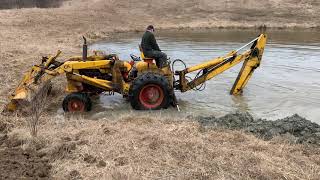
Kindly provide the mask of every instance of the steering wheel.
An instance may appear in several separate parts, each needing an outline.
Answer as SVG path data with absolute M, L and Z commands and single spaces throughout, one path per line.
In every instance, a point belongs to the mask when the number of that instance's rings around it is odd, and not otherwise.
M 130 58 L 131 57 L 133 61 L 141 61 L 140 57 L 137 56 L 133 54 L 130 54 Z

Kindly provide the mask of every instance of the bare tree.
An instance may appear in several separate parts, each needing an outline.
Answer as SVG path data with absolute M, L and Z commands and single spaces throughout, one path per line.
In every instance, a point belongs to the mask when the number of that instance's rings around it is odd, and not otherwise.
M 49 91 L 50 93 L 52 87 L 51 82 L 47 82 L 40 86 L 40 87 L 36 93 L 35 91 L 35 96 L 33 97 L 31 102 L 29 103 L 27 108 L 25 109 L 28 111 L 27 124 L 30 131 L 30 134 L 35 137 L 36 137 L 38 132 L 38 128 L 40 123 L 41 118 L 48 104 L 48 99 Z

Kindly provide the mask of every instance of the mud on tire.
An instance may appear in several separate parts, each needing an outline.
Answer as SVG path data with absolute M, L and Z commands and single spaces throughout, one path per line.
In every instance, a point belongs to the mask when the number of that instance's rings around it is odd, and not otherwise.
M 129 100 L 133 109 L 140 110 L 156 110 L 164 108 L 168 108 L 170 104 L 170 95 L 169 84 L 167 78 L 162 75 L 149 72 L 141 75 L 136 78 L 132 83 L 129 93 Z
M 67 95 L 64 99 L 62 105 L 64 111 L 67 112 L 83 112 L 90 111 L 92 107 L 92 103 L 90 98 L 89 95 L 88 95 L 84 93 L 74 93 Z

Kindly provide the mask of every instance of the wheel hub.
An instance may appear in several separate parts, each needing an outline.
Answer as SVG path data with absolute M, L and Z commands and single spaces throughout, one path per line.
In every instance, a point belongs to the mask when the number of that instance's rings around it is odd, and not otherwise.
M 69 113 L 70 112 L 83 112 L 85 109 L 85 105 L 82 101 L 76 100 L 71 100 L 68 104 Z
M 139 98 L 141 103 L 147 108 L 156 108 L 161 105 L 162 101 L 163 101 L 164 97 L 163 91 L 160 86 L 152 84 L 146 86 L 141 90 Z

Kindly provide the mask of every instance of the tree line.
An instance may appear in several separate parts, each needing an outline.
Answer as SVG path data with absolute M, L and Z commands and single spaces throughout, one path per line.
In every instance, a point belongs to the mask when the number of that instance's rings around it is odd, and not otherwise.
M 18 8 L 16 9 L 23 8 L 31 8 L 35 7 L 40 8 L 56 8 L 60 6 L 64 0 L 0 0 L 0 9 L 11 9 Z

